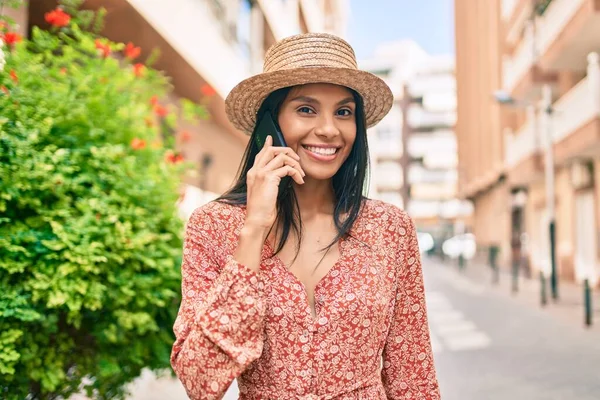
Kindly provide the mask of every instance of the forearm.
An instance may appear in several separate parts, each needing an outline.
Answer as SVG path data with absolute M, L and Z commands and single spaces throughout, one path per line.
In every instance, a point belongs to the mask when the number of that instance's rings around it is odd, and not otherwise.
M 234 258 L 238 263 L 242 264 L 251 270 L 258 273 L 261 260 L 261 254 L 268 232 L 267 228 L 250 224 L 245 224 L 240 233 L 238 245 L 234 254 Z

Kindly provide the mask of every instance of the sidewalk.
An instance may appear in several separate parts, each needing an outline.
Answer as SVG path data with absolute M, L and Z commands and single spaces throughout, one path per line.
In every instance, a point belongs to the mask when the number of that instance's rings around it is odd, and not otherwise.
M 546 306 L 541 305 L 540 279 L 530 279 L 520 274 L 518 281 L 518 292 L 512 293 L 512 274 L 504 268 L 499 271 L 499 278 L 497 283 L 493 283 L 494 273 L 491 267 L 483 262 L 474 260 L 465 263 L 464 268 L 460 271 L 457 260 L 443 261 L 436 257 L 426 258 L 427 262 L 438 264 L 444 268 L 452 270 L 459 275 L 500 295 L 512 298 L 525 306 L 539 309 L 544 311 L 568 325 L 583 330 L 600 333 L 600 291 L 592 289 L 592 323 L 590 327 L 585 326 L 584 303 L 584 295 L 583 286 L 572 282 L 558 281 L 558 301 L 553 301 L 551 294 L 550 285 L 547 281 L 547 302 Z

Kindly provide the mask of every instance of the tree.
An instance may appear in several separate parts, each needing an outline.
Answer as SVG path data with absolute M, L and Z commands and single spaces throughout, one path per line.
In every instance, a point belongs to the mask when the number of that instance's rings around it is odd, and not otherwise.
M 124 397 L 124 385 L 138 376 L 143 368 L 167 369 L 173 337 L 172 328 L 180 299 L 180 263 L 183 225 L 176 208 L 180 178 L 187 166 L 181 155 L 173 150 L 178 110 L 160 103 L 171 88 L 165 75 L 151 67 L 152 61 L 136 62 L 141 50 L 132 44 L 114 43 L 98 35 L 104 13 L 79 10 L 80 0 L 64 0 L 57 9 L 45 15 L 51 30 L 33 28 L 30 40 L 21 38 L 12 31 L 10 24 L 2 23 L 0 69 L 0 288 L 0 399 L 49 399 L 63 397 L 85 390 L 92 397 L 103 399 Z M 186 118 L 204 118 L 206 110 L 184 100 L 181 108 Z

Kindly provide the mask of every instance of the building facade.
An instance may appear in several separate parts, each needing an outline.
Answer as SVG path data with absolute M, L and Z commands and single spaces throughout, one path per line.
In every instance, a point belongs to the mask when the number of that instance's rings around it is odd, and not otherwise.
M 459 180 L 462 195 L 475 200 L 474 229 L 482 247 L 497 242 L 501 247 L 502 259 L 507 263 L 516 259 L 532 273 L 549 275 L 552 268 L 550 222 L 554 219 L 556 230 L 555 260 L 559 280 L 580 281 L 587 279 L 597 285 L 600 266 L 600 248 L 598 236 L 600 231 L 600 71 L 598 51 L 600 47 L 600 2 L 592 0 L 494 0 L 483 2 L 457 0 L 455 5 L 458 85 L 458 125 L 459 163 L 464 171 Z
M 429 56 L 418 65 L 414 74 L 408 81 L 405 87 L 405 99 L 406 115 L 405 134 L 407 138 L 408 170 L 408 178 L 406 184 L 409 194 L 408 212 L 415 220 L 419 228 L 433 230 L 439 238 L 453 234 L 456 223 L 468 218 L 472 212 L 470 202 L 457 199 L 458 174 L 456 137 L 454 130 L 456 122 L 456 87 L 454 58 L 450 56 Z

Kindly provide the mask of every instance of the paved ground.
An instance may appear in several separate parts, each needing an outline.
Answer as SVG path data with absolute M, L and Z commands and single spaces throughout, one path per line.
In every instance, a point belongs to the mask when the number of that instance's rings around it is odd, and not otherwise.
M 564 311 L 557 312 L 539 307 L 532 282 L 528 291 L 526 286 L 517 297 L 512 297 L 503 286 L 492 287 L 487 280 L 470 273 L 459 274 L 454 266 L 441 264 L 433 260 L 425 260 L 424 265 L 430 323 L 435 358 L 443 400 L 600 400 L 600 336 L 597 330 L 584 330 L 578 318 L 563 318 Z M 154 382 L 148 376 L 139 383 L 134 400 L 183 400 L 187 398 L 177 382 L 169 381 Z M 225 400 L 237 399 L 235 384 L 226 395 Z
M 434 338 L 436 364 L 444 400 L 585 400 L 600 399 L 600 338 L 592 331 L 583 330 L 582 325 L 558 318 L 537 306 L 527 306 L 521 301 L 499 293 L 486 283 L 477 283 L 458 274 L 451 266 L 428 262 L 425 269 L 431 332 Z

